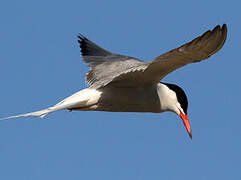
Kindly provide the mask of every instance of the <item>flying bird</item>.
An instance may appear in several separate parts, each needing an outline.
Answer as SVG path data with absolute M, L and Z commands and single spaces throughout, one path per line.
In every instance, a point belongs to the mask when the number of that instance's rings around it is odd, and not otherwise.
M 199 62 L 208 58 L 221 49 L 225 42 L 227 35 L 227 27 L 224 23 L 221 28 L 219 24 L 213 29 L 208 31 L 191 41 L 177 48 L 163 54 L 148 62 L 143 61 L 133 57 L 113 53 L 104 49 L 80 34 L 78 36 L 78 42 L 80 47 L 83 60 L 91 68 L 86 75 L 86 82 L 90 87 L 81 90 L 65 99 L 53 106 L 39 111 L 7 117 L 2 119 L 15 118 L 29 116 L 43 117 L 53 112 L 66 109 L 80 111 L 98 111 L 121 112 L 148 112 L 159 113 L 169 111 L 176 113 L 182 120 L 186 129 L 189 134 L 190 138 L 192 138 L 191 126 L 187 116 L 188 100 L 184 91 L 178 85 L 160 82 L 164 77 L 173 71 L 186 65 L 192 63 Z

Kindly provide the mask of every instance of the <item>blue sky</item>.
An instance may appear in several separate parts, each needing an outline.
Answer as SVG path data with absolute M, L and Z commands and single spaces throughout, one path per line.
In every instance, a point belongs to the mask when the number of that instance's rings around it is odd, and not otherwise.
M 163 81 L 177 84 L 185 90 L 189 100 L 189 108 L 188 112 L 193 132 L 193 138 L 191 142 L 179 117 L 173 113 L 154 114 L 150 113 L 69 112 L 65 111 L 54 113 L 43 119 L 34 119 L 22 118 L 0 122 L 0 179 L 9 180 L 75 179 L 96 180 L 136 180 L 183 179 L 187 180 L 240 179 L 241 175 L 240 157 L 241 147 L 240 94 L 241 90 L 240 75 L 241 60 L 240 49 L 241 30 L 240 15 L 240 2 L 234 1 L 205 0 L 201 1 L 126 1 L 99 1 L 95 0 L 85 1 L 72 0 L 68 1 L 27 1 L 5 0 L 0 2 L 0 80 L 1 84 L 0 103 L 0 117 L 35 111 L 52 105 L 75 92 L 86 87 L 84 80 L 84 74 L 89 70 L 81 60 L 76 35 L 81 33 L 110 51 L 135 57 L 145 60 L 150 60 L 167 51 L 177 47 L 219 24 L 228 23 L 228 37 L 223 49 L 206 61 L 190 65 L 176 71 L 166 77 Z

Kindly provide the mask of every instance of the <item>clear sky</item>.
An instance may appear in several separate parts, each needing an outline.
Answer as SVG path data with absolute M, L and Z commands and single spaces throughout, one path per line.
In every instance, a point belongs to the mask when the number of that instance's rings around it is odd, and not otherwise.
M 237 1 L 204 0 L 200 1 L 164 1 L 124 0 L 120 1 L 76 0 L 63 1 L 51 0 L 32 1 L 22 0 L 1 0 L 0 5 L 0 73 L 1 90 L 0 97 L 0 117 L 35 111 L 53 105 L 62 99 L 81 89 L 86 88 L 84 76 L 88 69 L 81 59 L 76 35 L 80 32 L 98 44 L 113 52 L 136 57 L 147 61 L 167 51 L 177 47 L 219 24 L 227 23 L 228 29 L 228 37 L 223 49 L 206 61 L 190 65 L 176 71 L 166 77 L 163 81 L 177 84 L 185 90 L 189 100 L 189 108 L 188 113 L 193 133 L 193 141 L 190 140 L 180 118 L 173 113 L 154 114 L 150 113 L 71 112 L 65 111 L 53 113 L 43 119 L 36 118 L 32 119 L 22 118 L 0 122 L 0 180 L 7 180 L 62 180 L 71 179 L 94 180 L 158 180 L 162 179 L 213 180 L 241 179 L 241 137 L 240 100 L 241 84 L 240 80 L 241 72 L 241 50 L 240 46 L 241 34 L 241 3 Z

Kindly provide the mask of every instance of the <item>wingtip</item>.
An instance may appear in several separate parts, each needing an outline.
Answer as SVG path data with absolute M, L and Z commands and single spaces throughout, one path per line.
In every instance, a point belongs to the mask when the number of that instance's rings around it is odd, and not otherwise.
M 227 35 L 227 24 L 223 24 L 222 27 L 222 31 L 226 37 Z M 226 38 L 225 37 L 225 39 L 226 39 Z
M 223 24 L 222 27 L 222 31 L 225 37 L 224 40 L 225 43 L 227 36 L 227 30 L 228 32 L 227 28 L 227 24 Z
M 227 24 L 225 22 L 222 26 L 222 29 L 227 29 Z
M 216 52 L 223 47 L 223 46 L 226 41 L 227 37 L 227 24 L 224 23 L 220 29 L 220 31 L 222 35 L 220 36 L 222 36 L 220 45 L 217 49 Z
M 80 45 L 81 46 L 85 43 L 89 42 L 89 41 L 83 34 L 79 33 L 77 36 L 78 40 L 77 38 L 77 41 Z
M 87 54 L 86 45 L 86 44 L 88 41 L 88 40 L 83 34 L 79 33 L 77 36 L 78 40 L 77 38 L 77 41 L 79 44 L 81 54 L 83 55 Z
M 76 36 L 80 39 L 83 40 L 88 39 L 82 34 L 80 33 Z
M 213 30 L 213 32 L 221 29 L 220 25 L 216 25 L 213 29 L 212 32 Z
M 222 31 L 223 32 L 227 32 L 227 24 L 224 23 L 221 27 L 221 25 L 217 25 L 213 28 L 212 32 L 218 30 Z
M 220 37 L 219 43 L 215 50 L 213 51 L 212 52 L 210 56 L 214 54 L 220 50 L 223 46 L 226 41 L 227 37 L 227 24 L 224 23 L 222 26 L 218 25 L 214 28 L 213 27 L 212 34 L 220 34 L 219 38 Z

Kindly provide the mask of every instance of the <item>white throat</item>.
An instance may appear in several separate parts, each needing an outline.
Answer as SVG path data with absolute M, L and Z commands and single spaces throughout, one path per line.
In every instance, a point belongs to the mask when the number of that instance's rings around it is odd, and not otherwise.
M 176 113 L 179 114 L 182 109 L 179 102 L 178 102 L 176 93 L 173 90 L 169 89 L 167 85 L 160 83 L 158 83 L 157 88 L 158 95 L 160 100 L 161 108 L 161 110 L 162 112 L 167 111 L 171 111 Z

